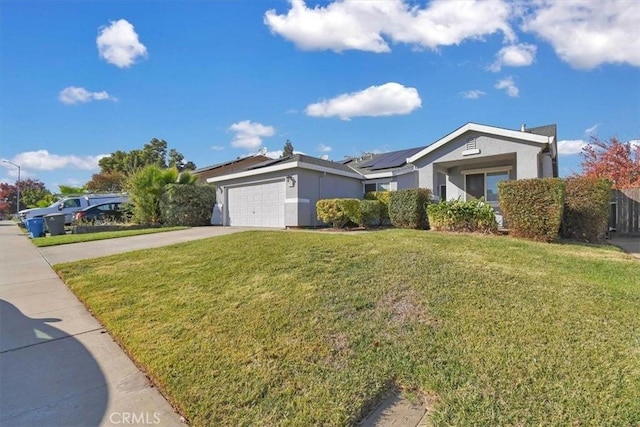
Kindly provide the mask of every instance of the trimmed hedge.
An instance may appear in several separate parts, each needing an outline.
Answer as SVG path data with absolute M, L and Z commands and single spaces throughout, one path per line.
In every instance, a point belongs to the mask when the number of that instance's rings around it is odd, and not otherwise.
M 384 217 L 384 213 L 386 210 L 385 205 L 379 200 L 360 200 L 361 212 L 361 222 L 359 225 L 363 226 L 376 225 L 382 225 Z
M 390 192 L 389 211 L 389 215 L 393 226 L 400 228 L 423 229 L 428 229 L 429 225 L 425 207 L 431 198 L 431 190 L 420 188 L 415 189 L 407 189 Z
M 215 203 L 215 187 L 210 185 L 195 185 L 169 184 L 164 187 L 164 191 L 160 199 L 160 209 L 162 221 L 164 225 L 173 226 L 181 225 L 186 226 L 192 226 L 209 225 L 211 221 L 212 210 Z
M 564 211 L 561 232 L 561 237 L 576 239 L 591 242 L 598 242 L 604 239 L 608 222 L 611 197 L 612 183 L 608 180 L 592 177 L 573 177 L 565 179 L 565 196 Z
M 494 211 L 491 205 L 481 200 L 474 199 L 466 202 L 460 200 L 442 201 L 438 203 L 428 205 L 427 210 L 430 228 L 437 231 L 472 232 L 493 233 L 497 232 L 497 224 Z
M 558 178 L 543 178 L 541 179 L 527 179 L 503 181 L 498 183 L 499 199 L 502 212 L 510 230 L 511 235 L 547 242 L 553 241 L 557 237 L 562 221 L 564 201 L 564 181 Z
M 378 200 L 382 205 L 382 210 L 380 214 L 380 219 L 378 225 L 388 224 L 390 222 L 389 213 L 389 205 L 390 201 L 391 193 L 390 191 L 373 191 L 365 194 L 364 199 L 367 200 Z
M 324 199 L 317 201 L 316 206 L 317 218 L 324 223 L 331 223 L 334 228 L 344 228 L 350 221 L 356 224 L 362 224 L 362 216 L 360 200 L 356 199 L 345 198 L 343 199 Z

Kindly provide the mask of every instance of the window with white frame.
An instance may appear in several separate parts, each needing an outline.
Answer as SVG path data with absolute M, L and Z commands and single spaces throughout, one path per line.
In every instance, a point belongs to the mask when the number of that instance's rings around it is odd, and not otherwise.
M 492 169 L 468 171 L 461 171 L 465 176 L 465 192 L 468 198 L 482 198 L 486 201 L 494 204 L 498 203 L 498 182 L 505 180 L 509 180 L 510 172 L 509 174 L 510 168 L 492 168 Z
M 383 182 L 369 183 L 365 183 L 364 185 L 364 189 L 365 193 L 366 193 L 374 191 L 390 191 L 392 190 L 390 181 L 385 181 Z

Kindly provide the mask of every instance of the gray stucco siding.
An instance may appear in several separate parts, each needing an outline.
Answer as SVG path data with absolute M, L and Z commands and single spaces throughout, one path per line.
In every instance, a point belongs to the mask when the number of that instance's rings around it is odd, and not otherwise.
M 363 193 L 362 181 L 359 179 L 341 176 L 322 172 L 300 169 L 298 174 L 300 186 L 299 184 L 298 197 L 300 210 L 298 214 L 298 222 L 297 226 L 317 226 L 322 224 L 317 220 L 316 207 L 317 201 L 322 199 L 339 198 L 362 198 Z
M 502 166 L 510 163 L 509 158 L 514 158 L 513 171 L 513 179 L 532 178 L 539 178 L 539 165 L 538 156 L 543 148 L 538 144 L 506 138 L 499 138 L 475 132 L 469 132 L 453 140 L 436 150 L 419 159 L 415 163 L 418 169 L 418 183 L 421 188 L 429 188 L 437 192 L 438 181 L 437 171 L 451 176 L 452 169 L 463 164 L 463 169 Z M 475 147 L 480 153 L 468 155 L 464 155 L 468 139 L 474 139 Z M 450 193 L 447 185 L 447 199 L 455 195 Z

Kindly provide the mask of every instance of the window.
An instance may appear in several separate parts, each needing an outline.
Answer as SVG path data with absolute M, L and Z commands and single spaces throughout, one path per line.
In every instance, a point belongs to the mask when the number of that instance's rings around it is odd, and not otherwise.
M 498 195 L 498 182 L 509 179 L 509 170 L 500 170 L 496 168 L 484 171 L 480 170 L 474 171 L 462 171 L 465 176 L 465 190 L 468 198 L 484 198 L 485 201 L 495 204 L 497 204 L 499 200 Z
M 78 199 L 67 199 L 69 200 L 65 200 L 62 207 L 65 208 L 71 208 L 80 207 L 80 200 Z
M 439 194 L 440 200 L 446 201 L 446 185 L 440 185 L 439 188 Z
M 502 172 L 495 172 L 486 174 L 486 196 L 485 200 L 488 202 L 498 202 L 498 182 L 509 179 L 509 171 L 504 171 Z
M 364 185 L 364 189 L 365 193 L 371 192 L 374 191 L 391 191 L 391 182 L 389 181 L 384 181 L 386 182 L 370 183 L 365 183 Z
M 485 197 L 484 174 L 470 174 L 466 176 L 465 180 L 466 188 L 466 193 L 470 196 L 474 198 L 481 198 Z

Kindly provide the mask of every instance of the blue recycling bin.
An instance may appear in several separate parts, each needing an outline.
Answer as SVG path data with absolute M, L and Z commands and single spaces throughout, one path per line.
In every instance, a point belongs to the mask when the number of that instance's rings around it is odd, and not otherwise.
M 43 237 L 45 236 L 45 222 L 44 218 L 31 218 L 26 220 L 26 226 L 32 238 Z

